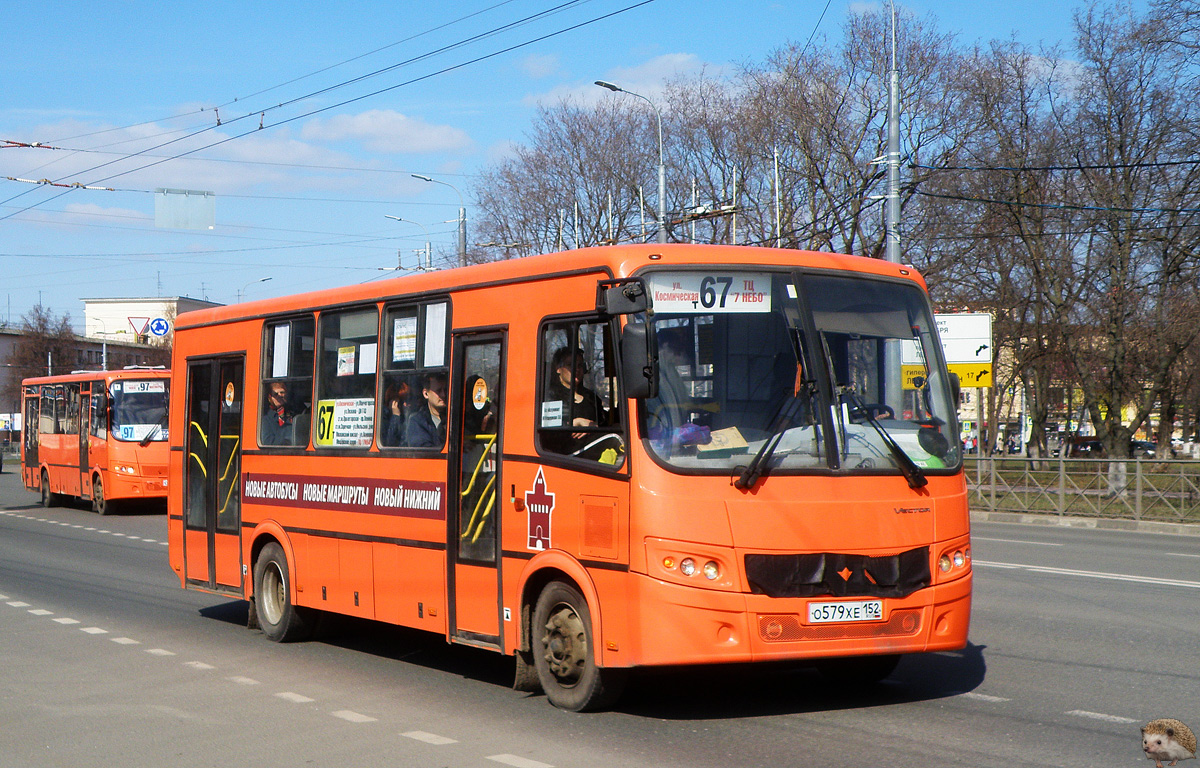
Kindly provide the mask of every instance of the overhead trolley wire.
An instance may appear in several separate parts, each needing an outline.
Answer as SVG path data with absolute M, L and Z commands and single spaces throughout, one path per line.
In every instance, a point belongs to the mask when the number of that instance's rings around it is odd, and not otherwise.
M 642 0 L 628 6 L 584 21 L 400 83 L 266 125 L 262 123 L 255 128 L 200 147 L 95 180 L 90 183 L 95 184 L 142 170 L 232 141 L 268 128 L 272 128 L 372 97 L 478 63 L 593 24 L 649 4 L 656 0 Z M 591 0 L 571 0 L 566 3 L 488 32 L 467 39 L 379 71 L 384 72 L 478 40 L 558 11 L 566 7 Z M 320 90 L 306 96 L 284 102 L 268 109 L 249 112 L 221 124 L 228 125 L 296 102 L 364 79 L 378 73 L 373 73 L 348 80 L 341 84 Z M 121 159 L 129 159 L 214 129 L 219 126 L 213 125 L 193 133 L 126 156 Z M 72 191 L 68 190 L 0 217 L 2 221 L 52 201 Z M 87 173 L 115 164 L 121 160 L 113 160 L 82 171 Z M 28 190 L 0 202 L 3 205 L 33 190 Z

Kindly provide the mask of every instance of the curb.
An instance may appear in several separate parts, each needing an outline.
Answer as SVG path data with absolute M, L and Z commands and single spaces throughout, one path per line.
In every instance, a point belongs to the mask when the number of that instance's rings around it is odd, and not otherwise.
M 1155 521 L 1140 521 L 1125 519 L 1070 517 L 1008 512 L 981 512 L 971 511 L 970 516 L 971 522 L 993 522 L 1104 530 L 1112 530 L 1200 537 L 1200 524 L 1159 522 Z

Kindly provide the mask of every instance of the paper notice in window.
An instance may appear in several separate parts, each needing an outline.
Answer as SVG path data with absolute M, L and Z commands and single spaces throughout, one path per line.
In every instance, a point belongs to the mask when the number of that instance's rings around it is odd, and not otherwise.
M 355 346 L 341 347 L 338 349 L 337 372 L 337 376 L 347 376 L 355 374 Z

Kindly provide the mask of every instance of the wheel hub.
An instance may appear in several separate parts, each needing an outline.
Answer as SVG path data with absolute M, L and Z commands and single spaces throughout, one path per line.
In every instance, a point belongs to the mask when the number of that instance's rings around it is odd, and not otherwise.
M 552 613 L 546 625 L 547 632 L 543 639 L 546 650 L 545 659 L 551 672 L 564 684 L 575 684 L 582 674 L 587 654 L 587 646 L 586 631 L 582 621 L 576 612 L 568 606 L 562 606 Z

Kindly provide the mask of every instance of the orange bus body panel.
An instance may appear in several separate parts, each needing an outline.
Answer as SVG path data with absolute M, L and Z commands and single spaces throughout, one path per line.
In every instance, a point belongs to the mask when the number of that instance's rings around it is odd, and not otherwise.
M 773 660 L 956 649 L 967 644 L 972 578 L 970 563 L 945 577 L 934 565 L 943 552 L 970 551 L 966 485 L 963 473 L 931 474 L 926 488 L 912 492 L 901 476 L 780 475 L 741 492 L 725 477 L 674 474 L 651 458 L 631 423 L 625 465 L 616 472 L 588 473 L 541 453 L 535 440 L 540 328 L 547 318 L 594 313 L 598 280 L 626 277 L 649 267 L 831 270 L 908 282 L 925 290 L 924 280 L 912 268 L 855 256 L 726 246 L 638 245 L 589 249 L 520 259 L 186 313 L 176 320 L 171 418 L 170 564 L 185 587 L 254 597 L 254 561 L 265 542 L 279 541 L 287 555 L 293 604 L 442 633 L 453 642 L 475 642 L 508 654 L 528 646 L 530 613 L 542 586 L 553 579 L 572 582 L 588 601 L 599 665 L 617 667 Z M 500 446 L 498 574 L 455 567 L 447 518 L 453 505 L 450 451 L 422 456 L 380 450 L 378 431 L 369 448 L 328 450 L 313 445 L 277 451 L 257 445 L 267 322 L 368 306 L 382 313 L 396 303 L 440 299 L 449 302 L 447 333 L 458 339 L 494 332 L 504 337 L 503 423 Z M 186 434 L 185 372 L 191 362 L 223 355 L 240 355 L 246 363 L 241 465 L 240 579 L 234 588 L 205 586 L 207 567 L 190 565 L 206 548 L 205 532 L 185 525 L 182 436 Z M 883 622 L 809 624 L 806 597 L 769 597 L 749 590 L 744 562 L 748 553 L 851 552 L 869 556 L 891 555 L 917 547 L 929 547 L 933 584 L 903 598 L 887 598 Z M 387 514 L 373 500 L 388 484 L 441 489 L 439 514 Z M 663 569 L 664 559 L 687 555 L 720 562 L 722 577 L 711 584 L 685 580 Z M 529 505 L 552 497 L 552 547 L 538 550 Z M 455 617 L 455 589 L 494 594 L 494 611 Z M 304 502 L 319 486 L 360 489 L 359 507 Z M 288 503 L 247 493 L 248 483 L 295 484 L 299 498 Z M 478 633 L 461 632 L 467 622 L 486 628 Z M 386 336 L 379 336 L 379 356 L 383 358 Z
M 168 491 L 169 447 L 166 440 L 154 440 L 142 447 L 138 440 L 119 439 L 108 430 L 104 439 L 92 434 L 90 424 L 83 421 L 90 413 L 90 403 L 80 402 L 70 415 L 70 431 L 53 434 L 36 432 L 21 440 L 22 479 L 27 489 L 40 492 L 42 475 L 47 476 L 50 493 L 87 500 L 92 499 L 94 483 L 100 481 L 105 499 L 114 501 L 141 500 L 165 502 Z M 130 368 L 119 370 L 86 372 L 29 378 L 22 381 L 23 399 L 27 399 L 26 388 L 59 387 L 72 384 L 75 388 L 103 386 L 106 394 L 114 383 L 134 380 L 170 382 L 170 372 L 160 368 Z M 37 439 L 36 460 L 27 453 L 28 439 Z M 86 449 L 81 449 L 81 428 L 86 436 Z

